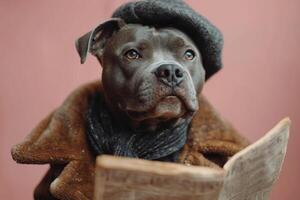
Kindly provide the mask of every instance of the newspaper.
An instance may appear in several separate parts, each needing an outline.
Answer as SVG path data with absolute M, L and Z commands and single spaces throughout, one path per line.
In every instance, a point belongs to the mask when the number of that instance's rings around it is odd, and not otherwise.
M 98 156 L 96 163 L 95 200 L 267 200 L 274 184 L 278 178 L 286 152 L 289 135 L 290 120 L 287 117 L 280 122 L 263 137 L 232 157 L 220 170 L 210 168 L 193 166 L 186 166 L 181 164 L 157 162 L 144 160 L 106 156 Z

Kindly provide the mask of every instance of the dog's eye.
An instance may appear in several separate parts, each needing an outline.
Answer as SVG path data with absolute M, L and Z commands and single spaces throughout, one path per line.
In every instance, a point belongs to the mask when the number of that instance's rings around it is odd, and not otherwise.
M 190 49 L 186 51 L 184 55 L 184 58 L 187 60 L 193 60 L 195 56 L 195 52 L 192 50 Z
M 140 54 L 135 50 L 134 49 L 130 49 L 132 50 L 128 50 L 125 54 L 125 57 L 131 60 L 133 60 L 141 58 Z

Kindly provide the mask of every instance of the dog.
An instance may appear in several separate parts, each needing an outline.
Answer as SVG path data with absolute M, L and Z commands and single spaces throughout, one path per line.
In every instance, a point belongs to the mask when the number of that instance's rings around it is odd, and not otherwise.
M 81 200 L 89 200 L 93 198 L 95 157 L 102 154 L 107 154 L 153 160 L 176 162 L 189 165 L 198 165 L 216 168 L 222 167 L 229 157 L 233 155 L 248 145 L 248 141 L 239 135 L 230 124 L 223 120 L 201 94 L 205 81 L 218 70 L 207 68 L 209 55 L 203 54 L 207 48 L 200 52 L 199 47 L 189 35 L 179 29 L 173 27 L 128 23 L 120 18 L 111 18 L 83 36 L 76 41 L 76 47 L 81 59 L 81 63 L 84 63 L 89 52 L 97 58 L 102 67 L 102 77 L 100 81 L 83 86 L 71 94 L 64 103 L 41 122 L 26 139 L 23 143 L 17 145 L 12 148 L 12 158 L 20 163 L 37 164 L 50 163 L 50 169 L 35 190 L 35 199 L 52 200 L 56 199 Z
M 201 59 L 201 54 L 192 40 L 184 33 L 176 29 L 167 27 L 163 28 L 150 27 L 138 24 L 127 24 L 121 19 L 110 19 L 97 27 L 92 31 L 77 40 L 76 46 L 83 63 L 89 51 L 95 56 L 103 67 L 102 80 L 104 93 L 103 98 L 105 106 L 98 108 L 100 100 L 93 104 L 88 116 L 89 122 L 89 135 L 97 134 L 100 139 L 97 154 L 105 154 L 122 155 L 161 161 L 164 156 L 171 156 L 182 148 L 186 141 L 187 127 L 198 108 L 198 94 L 201 90 L 205 81 L 205 72 Z M 99 116 L 95 111 L 100 109 L 103 114 L 105 107 L 109 107 L 107 113 L 112 113 L 114 122 L 104 122 L 103 129 L 112 123 L 122 125 L 122 130 L 117 130 L 98 132 L 102 129 L 91 129 L 102 119 L 92 120 Z M 186 126 L 176 129 L 164 134 L 165 139 L 161 136 L 164 130 L 170 130 L 182 123 Z M 140 149 L 147 144 L 156 147 L 155 149 Z M 171 138 L 182 138 L 171 144 Z M 117 140 L 109 141 L 117 137 Z M 173 152 L 166 150 L 171 148 Z M 173 157 L 172 162 L 177 160 Z M 122 132 L 121 135 L 115 132 Z M 142 150 L 143 155 L 139 154 Z M 114 137 L 111 135 L 119 135 Z

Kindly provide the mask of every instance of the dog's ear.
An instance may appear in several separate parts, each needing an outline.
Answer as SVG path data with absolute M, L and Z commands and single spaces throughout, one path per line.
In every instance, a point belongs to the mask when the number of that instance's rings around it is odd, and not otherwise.
M 94 29 L 76 40 L 76 48 L 78 52 L 81 59 L 81 65 L 85 62 L 88 52 L 100 58 L 103 52 L 104 47 L 108 40 L 113 34 L 114 32 L 119 30 L 119 29 L 125 25 L 125 23 L 122 19 L 118 18 L 113 18 L 109 20 L 104 22 L 99 25 Z

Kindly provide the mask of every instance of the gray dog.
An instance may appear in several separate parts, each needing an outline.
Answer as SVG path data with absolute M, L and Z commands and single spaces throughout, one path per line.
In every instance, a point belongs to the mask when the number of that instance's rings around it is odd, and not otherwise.
M 115 18 L 105 22 L 79 39 L 76 44 L 82 63 L 85 61 L 88 51 L 96 56 L 103 67 L 102 80 L 104 96 L 97 98 L 92 104 L 88 115 L 89 123 L 89 139 L 97 154 L 109 154 L 142 158 L 154 160 L 167 160 L 176 161 L 176 154 L 183 146 L 186 140 L 187 127 L 193 115 L 198 109 L 197 95 L 201 90 L 205 80 L 205 72 L 201 59 L 201 54 L 192 40 L 184 33 L 176 29 L 168 27 L 160 28 L 145 26 L 137 24 L 127 24 L 121 19 Z M 104 112 L 109 121 L 99 118 Z M 103 106 L 99 108 L 101 98 Z M 109 125 L 113 125 L 109 131 Z
M 83 36 L 76 41 L 76 47 L 81 59 L 81 63 L 85 62 L 88 53 L 93 54 L 99 61 L 103 68 L 101 82 L 89 84 L 73 92 L 62 105 L 41 122 L 24 142 L 13 147 L 12 156 L 18 163 L 39 164 L 50 163 L 50 168 L 46 175 L 35 190 L 35 199 L 92 199 L 94 184 L 95 159 L 97 155 L 107 154 L 153 160 L 168 161 L 194 165 L 207 166 L 219 168 L 223 166 L 227 159 L 249 143 L 239 136 L 231 126 L 218 117 L 214 110 L 200 93 L 206 80 L 214 74 L 222 67 L 221 56 L 223 41 L 222 35 L 219 30 L 203 17 L 197 13 L 181 0 L 144 0 L 125 4 L 116 10 L 111 18 Z
M 88 52 L 96 56 L 103 68 L 102 79 L 103 92 L 95 95 L 91 102 L 87 117 L 87 137 L 96 155 L 109 154 L 155 160 L 177 161 L 180 151 L 186 142 L 190 122 L 199 107 L 197 98 L 202 89 L 204 82 L 222 67 L 221 54 L 223 43 L 222 35 L 219 30 L 203 17 L 197 13 L 181 0 L 147 0 L 127 3 L 117 9 L 110 20 L 100 25 L 76 41 L 77 50 L 81 58 L 81 63 L 85 62 Z

